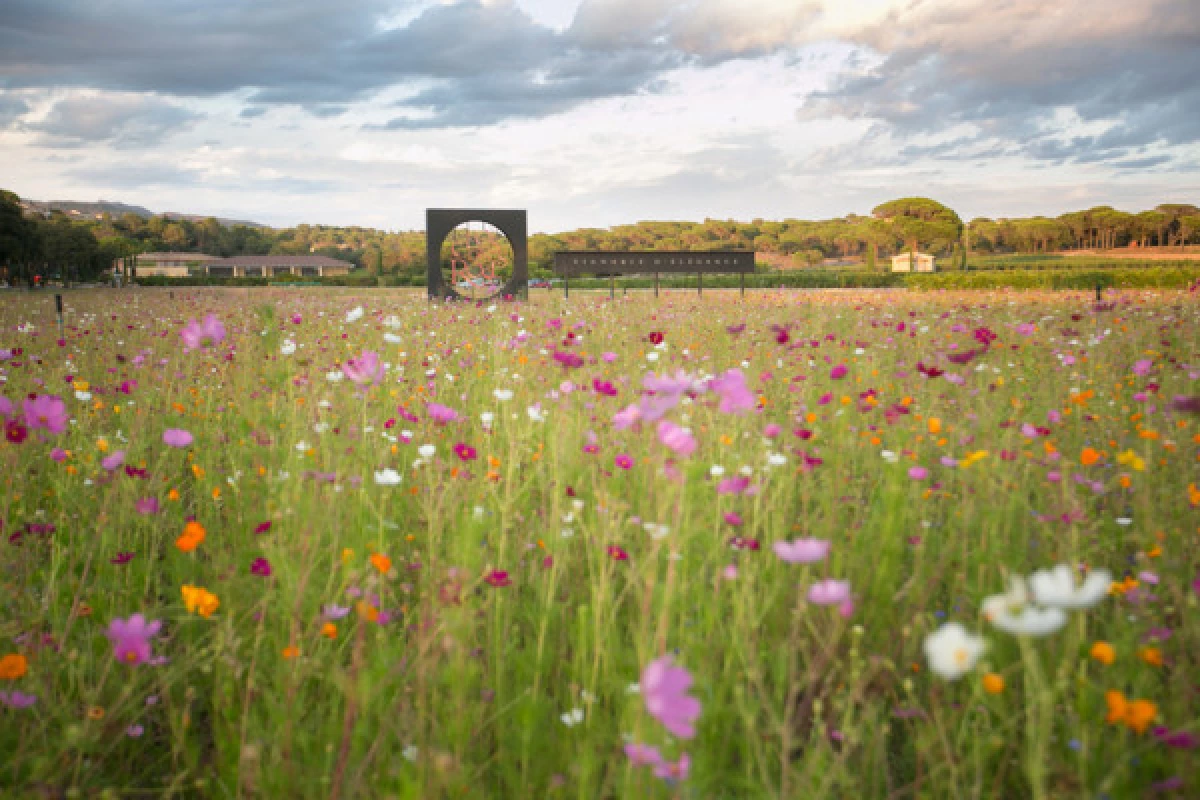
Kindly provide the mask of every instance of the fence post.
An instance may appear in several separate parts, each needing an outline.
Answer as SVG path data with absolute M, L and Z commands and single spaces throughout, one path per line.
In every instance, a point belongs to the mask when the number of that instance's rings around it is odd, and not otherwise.
M 659 273 L 655 271 L 655 282 L 654 287 L 655 293 L 655 297 L 658 298 L 659 294 Z
M 564 288 L 565 292 L 564 297 L 569 299 L 569 273 L 570 275 L 569 269 L 564 271 Z
M 740 294 L 744 299 L 745 289 L 745 272 L 739 273 L 740 283 Z
M 615 273 L 610 276 L 610 300 L 615 298 Z
M 703 272 L 698 272 L 698 295 L 702 295 L 703 279 L 702 281 L 703 276 Z

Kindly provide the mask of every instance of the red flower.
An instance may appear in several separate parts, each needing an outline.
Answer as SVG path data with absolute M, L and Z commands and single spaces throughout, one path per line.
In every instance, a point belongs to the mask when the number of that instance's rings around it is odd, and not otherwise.
M 507 571 L 497 570 L 493 570 L 485 577 L 485 581 L 490 585 L 497 588 L 504 587 L 511 585 L 511 580 Z
M 628 553 L 620 547 L 615 545 L 609 545 L 607 549 L 608 555 L 615 560 L 620 561 L 624 561 L 628 560 Z
M 27 428 L 15 419 L 10 419 L 5 426 L 5 436 L 8 441 L 15 444 L 21 444 L 26 440 L 28 433 Z
M 664 341 L 664 333 L 655 331 L 650 333 L 648 337 L 649 341 L 654 345 L 658 345 Z

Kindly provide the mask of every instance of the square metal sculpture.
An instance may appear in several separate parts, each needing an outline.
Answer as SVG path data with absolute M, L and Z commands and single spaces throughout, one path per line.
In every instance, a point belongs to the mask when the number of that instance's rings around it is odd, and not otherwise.
M 427 284 L 429 297 L 479 300 L 483 298 L 468 298 L 458 292 L 453 284 L 445 281 L 442 269 L 441 254 L 443 243 L 455 228 L 467 222 L 479 222 L 489 224 L 497 229 L 506 237 L 513 251 L 513 268 L 510 280 L 490 296 L 528 296 L 528 279 L 527 212 L 523 210 L 471 209 L 426 209 L 427 260 Z

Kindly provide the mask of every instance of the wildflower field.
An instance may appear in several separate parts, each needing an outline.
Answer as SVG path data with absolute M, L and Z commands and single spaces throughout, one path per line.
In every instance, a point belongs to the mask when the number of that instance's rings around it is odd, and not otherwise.
M 526 798 L 1123 798 L 1200 796 L 1200 306 L 1195 292 L 1035 292 L 912 293 L 903 291 L 646 293 L 537 293 L 526 303 L 439 304 L 409 291 L 139 289 L 67 292 L 61 332 L 49 293 L 0 295 L 0 751 L 0 795 L 17 797 Z

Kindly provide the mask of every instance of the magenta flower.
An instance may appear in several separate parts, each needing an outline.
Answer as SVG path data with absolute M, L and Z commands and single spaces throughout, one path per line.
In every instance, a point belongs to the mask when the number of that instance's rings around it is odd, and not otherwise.
M 115 565 L 124 565 L 130 562 L 135 557 L 135 553 L 131 552 L 118 552 L 109 562 Z
M 926 468 L 919 466 L 913 466 L 908 471 L 908 476 L 915 481 L 922 481 L 928 478 L 929 474 L 928 470 Z
M 808 594 L 809 602 L 819 605 L 841 605 L 850 600 L 850 582 L 827 579 L 813 584 L 810 588 Z
M 189 446 L 193 443 L 194 439 L 193 435 L 189 432 L 185 430 L 172 428 L 164 431 L 163 436 L 163 442 L 169 446 L 181 448 Z
M 617 455 L 614 460 L 615 465 L 621 469 L 628 470 L 633 466 L 633 460 L 629 455 L 621 453 Z
M 1032 323 L 1019 323 L 1015 329 L 1018 334 L 1025 336 L 1031 336 L 1036 330 L 1036 326 Z
M 690 739 L 695 736 L 694 723 L 702 711 L 700 702 L 686 693 L 694 681 L 685 668 L 674 666 L 670 656 L 665 656 L 648 664 L 641 674 L 640 685 L 647 711 L 672 734 L 680 738 Z
M 656 776 L 669 782 L 682 781 L 688 777 L 690 766 L 690 756 L 686 753 L 682 753 L 677 762 L 670 762 L 662 759 L 655 767 L 654 772 Z
M 429 403 L 426 409 L 431 419 L 441 426 L 460 419 L 460 415 L 454 410 L 446 406 L 436 403 Z M 414 419 L 409 421 L 416 421 Z
M 272 570 L 269 562 L 266 558 L 258 557 L 252 563 L 250 569 L 251 574 L 265 578 L 271 576 Z
M 689 456 L 696 450 L 697 442 L 689 431 L 667 420 L 661 420 L 657 427 L 657 433 L 660 442 L 676 454 L 684 457 Z
M 832 544 L 827 540 L 812 538 L 801 538 L 791 542 L 783 541 L 776 541 L 773 546 L 774 551 L 781 560 L 787 563 L 812 563 L 826 559 Z
M 66 451 L 59 447 L 54 447 L 49 455 L 51 459 L 58 463 L 65 461 L 68 457 Z
M 709 388 L 720 396 L 719 412 L 737 414 L 754 408 L 756 404 L 754 394 L 746 387 L 745 379 L 740 369 L 735 368 L 727 371 L 709 382 Z
M 353 382 L 360 386 L 371 386 L 380 382 L 384 377 L 385 369 L 376 352 L 365 349 L 362 354 L 357 358 L 348 359 L 342 368 L 342 372 Z
M 14 412 L 14 408 L 12 402 L 0 394 L 0 418 L 7 420 Z
M 570 351 L 563 351 L 555 350 L 553 354 L 553 359 L 567 369 L 580 367 L 584 363 L 582 357 L 575 353 Z
M 1148 359 L 1142 359 L 1135 362 L 1133 369 L 1134 374 L 1140 376 L 1148 375 L 1151 371 L 1153 364 L 1152 360 Z
M 726 495 L 731 494 L 736 495 L 748 493 L 750 482 L 749 477 L 742 475 L 738 475 L 731 477 L 722 479 L 717 486 L 717 493 L 720 495 Z
M 624 751 L 629 760 L 635 766 L 657 766 L 663 762 L 662 757 L 658 749 L 652 746 L 635 743 L 629 743 L 624 746 Z
M 68 417 L 65 405 L 60 397 L 53 395 L 38 395 L 31 399 L 26 397 L 23 404 L 25 424 L 30 430 L 44 428 L 52 433 L 59 434 L 63 433 L 67 427 Z
M 190 319 L 187 325 L 182 329 L 180 335 L 184 342 L 185 352 L 220 343 L 225 337 L 226 331 L 222 323 L 213 315 L 209 313 L 201 323 L 197 323 L 194 319 Z
M 635 404 L 626 407 L 614 415 L 612 424 L 615 430 L 625 430 L 631 428 L 641 420 L 642 414 L 639 406 Z
M 158 620 L 147 622 L 143 614 L 137 613 L 125 620 L 119 618 L 112 620 L 105 634 L 113 645 L 115 658 L 120 661 L 135 665 L 149 661 L 152 655 L 150 638 L 158 633 L 162 624 Z
M 135 506 L 137 513 L 145 515 L 156 514 L 159 510 L 159 501 L 154 497 L 145 497 L 138 500 Z
M 485 576 L 485 581 L 491 586 L 495 588 L 500 588 L 510 586 L 512 581 L 507 571 L 499 570 L 493 570 Z
M 268 520 L 260 523 L 254 528 L 254 534 L 264 534 L 270 531 L 272 526 L 272 522 Z
M 120 468 L 124 462 L 125 458 L 125 451 L 121 450 L 117 450 L 102 460 L 101 463 L 102 468 L 110 472 Z
M 844 364 L 837 364 L 831 371 L 830 375 L 831 379 L 838 380 L 846 376 L 848 369 Z
M 23 709 L 28 708 L 35 704 L 37 700 L 36 695 L 28 694 L 15 689 L 13 692 L 0 691 L 0 704 L 15 709 Z
M 467 462 L 477 458 L 477 453 L 476 449 L 464 443 L 460 442 L 453 447 L 454 451 L 462 461 Z

